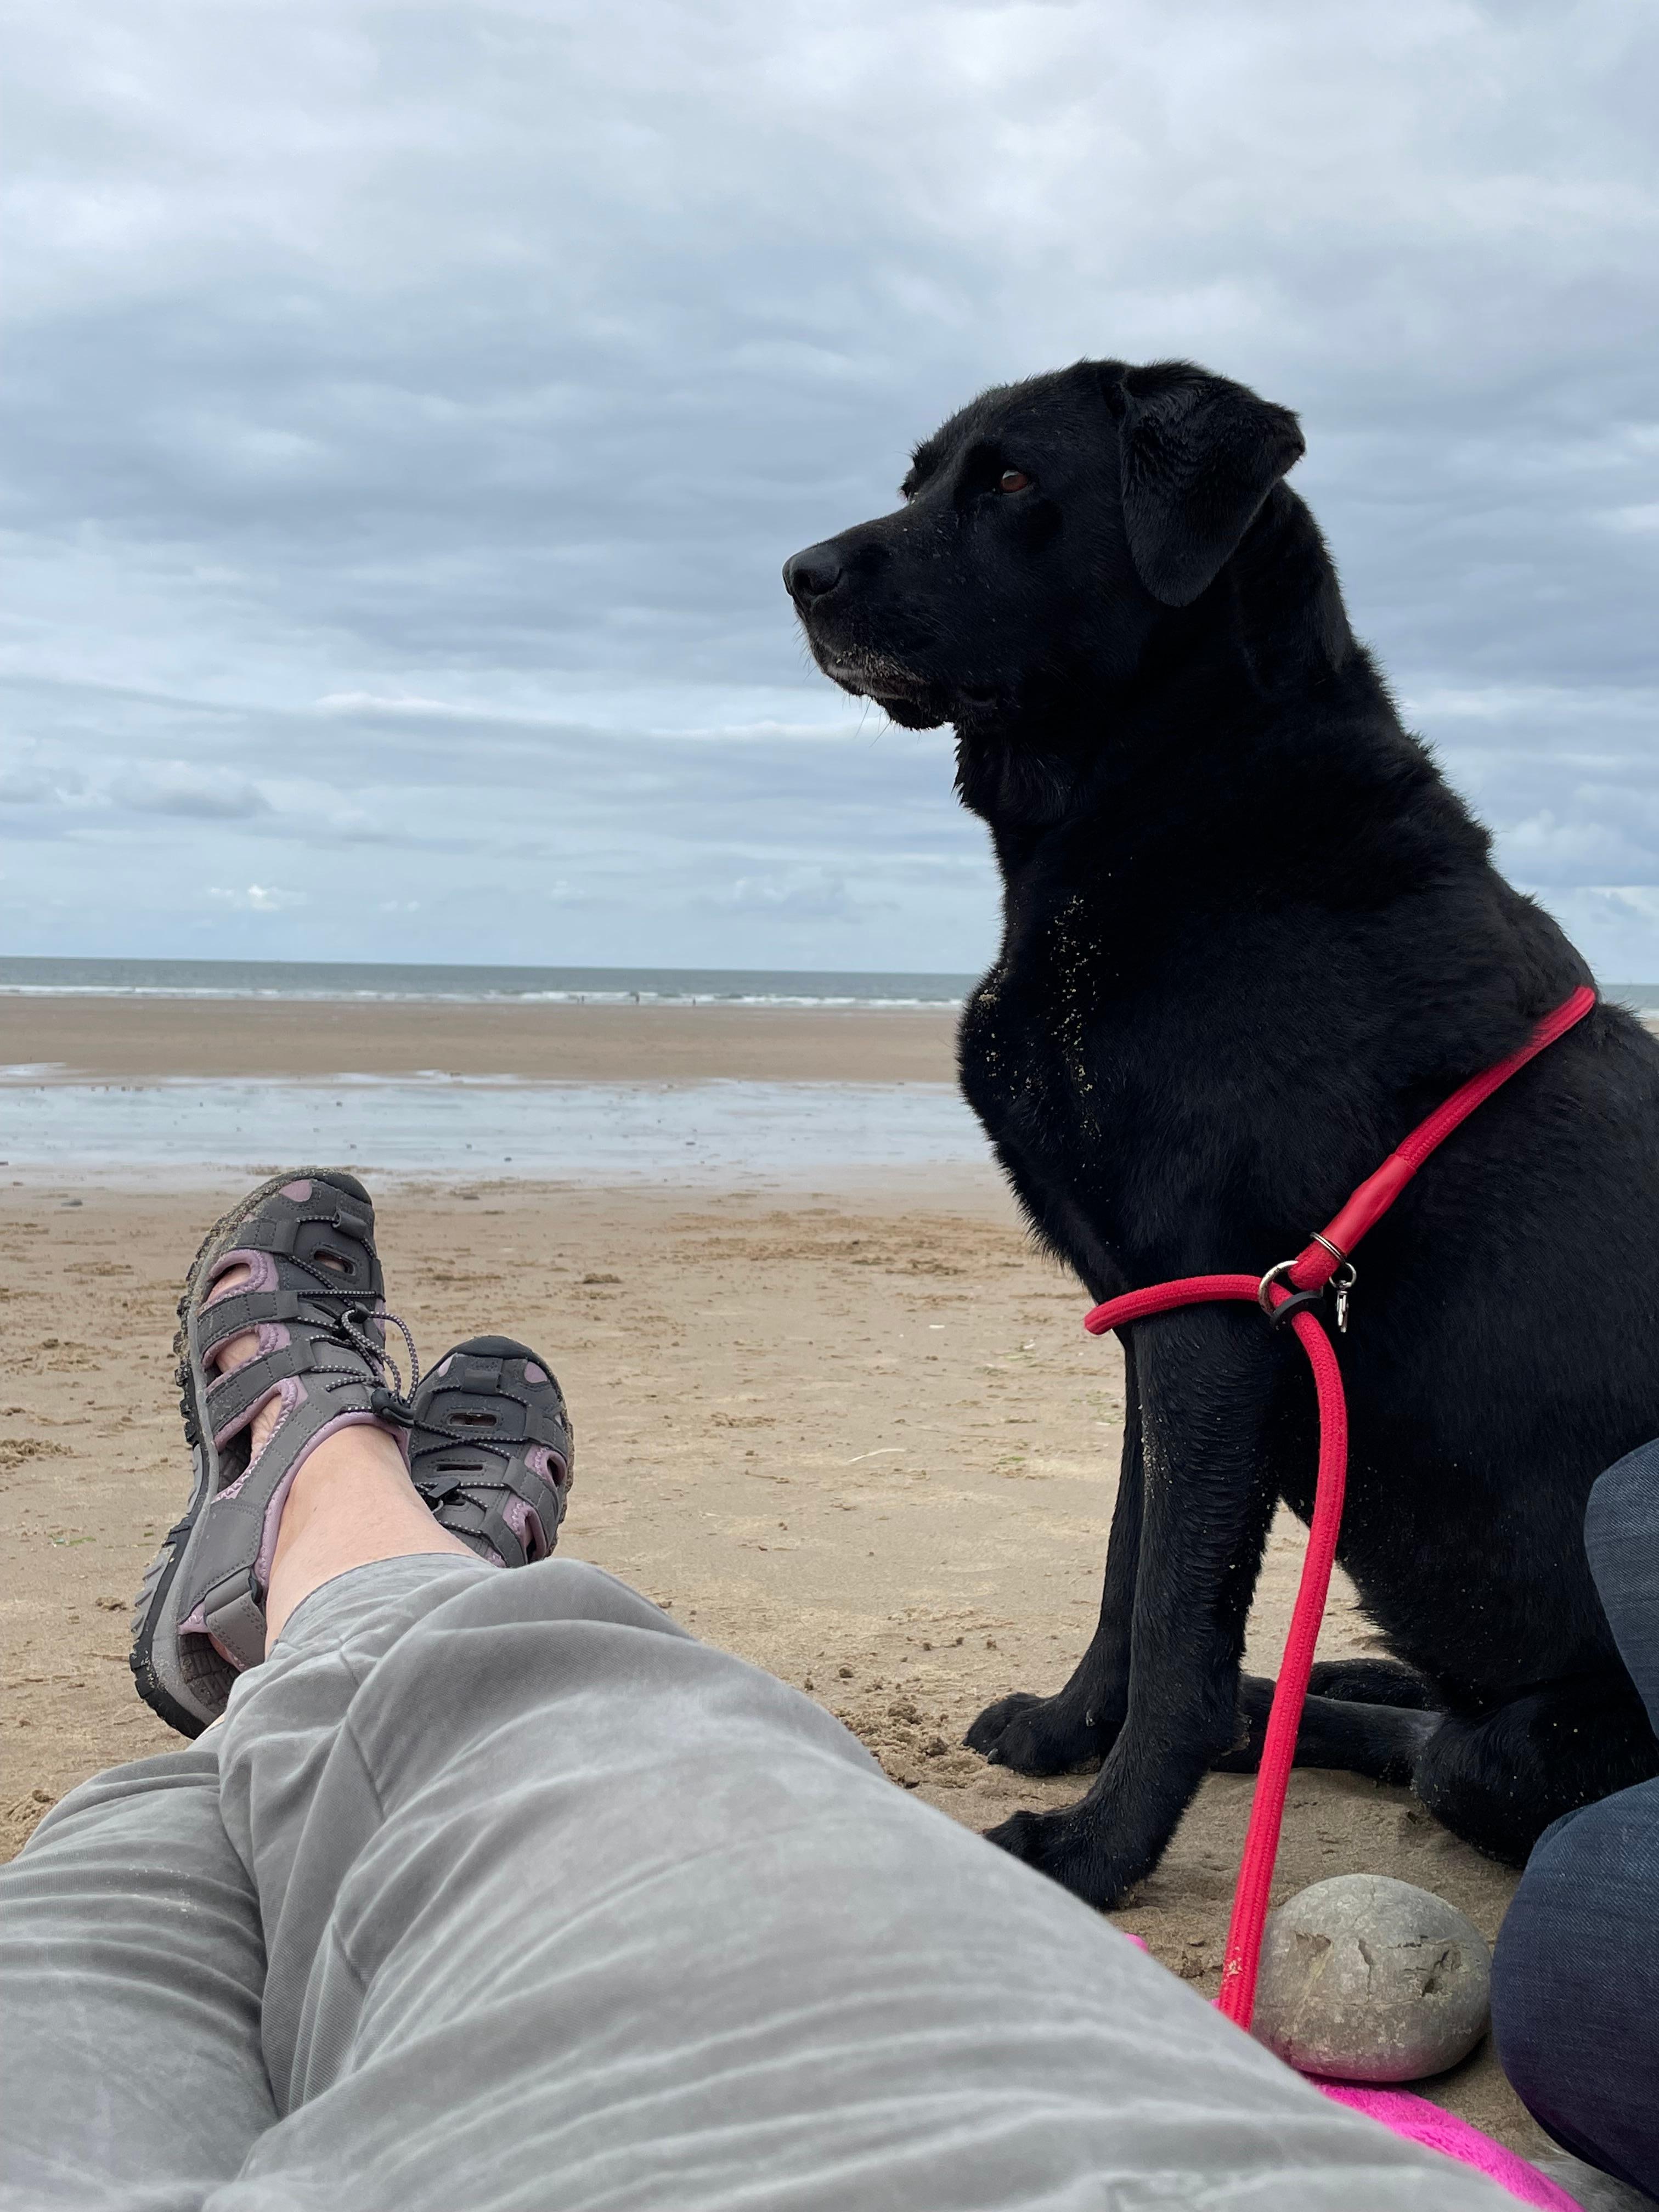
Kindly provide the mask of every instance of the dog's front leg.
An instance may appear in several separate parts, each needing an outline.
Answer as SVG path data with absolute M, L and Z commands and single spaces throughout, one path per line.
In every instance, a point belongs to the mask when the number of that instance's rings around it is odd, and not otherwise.
M 1018 1813 L 991 1832 L 991 1839 L 1097 1906 L 1109 1906 L 1154 1868 L 1208 1765 L 1234 1739 L 1243 1630 L 1274 1501 L 1263 1447 L 1268 1401 L 1279 1364 L 1257 1316 L 1210 1312 L 1176 1315 L 1139 1325 L 1133 1334 L 1143 1432 L 1143 1523 L 1133 1612 L 1133 1656 L 1124 1723 L 1093 1787 L 1075 1806 L 1053 1814 Z
M 1124 1440 L 1098 1620 L 1092 1639 L 1067 1683 L 1052 1697 L 1018 1691 L 998 1699 L 978 1715 L 964 1738 L 967 1747 L 1021 1773 L 1046 1776 L 1101 1760 L 1109 1753 L 1123 1724 L 1128 1698 L 1133 1605 L 1141 1546 L 1143 1495 L 1142 1431 L 1133 1342 L 1125 1342 L 1126 1402 Z

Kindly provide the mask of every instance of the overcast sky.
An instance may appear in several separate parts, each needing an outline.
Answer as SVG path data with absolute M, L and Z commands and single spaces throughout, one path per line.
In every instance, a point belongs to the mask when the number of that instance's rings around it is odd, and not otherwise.
M 890 504 L 909 445 L 981 386 L 1090 356 L 1192 356 L 1301 412 L 1309 451 L 1295 477 L 1333 543 L 1357 629 L 1378 650 L 1409 717 L 1498 836 L 1502 863 L 1560 915 L 1605 978 L 1659 981 L 1659 758 L 1654 583 L 1659 562 L 1659 13 L 1645 0 L 1085 0 L 1085 5 L 915 5 L 909 0 L 11 0 L 9 34 L 9 477 L 0 942 L 18 952 L 968 969 L 994 947 L 997 903 L 982 833 L 951 799 L 949 733 L 907 734 L 838 695 L 807 666 L 777 573 L 790 550 Z

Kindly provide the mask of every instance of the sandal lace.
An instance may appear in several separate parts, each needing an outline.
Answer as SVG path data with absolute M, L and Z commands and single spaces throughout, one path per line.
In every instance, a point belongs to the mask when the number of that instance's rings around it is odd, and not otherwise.
M 375 1383 L 371 1394 L 371 1407 L 381 1419 L 411 1430 L 416 1425 L 413 1401 L 422 1374 L 414 1339 L 408 1324 L 382 1304 L 372 1312 L 360 1303 L 343 1308 L 331 1328 L 374 1370 Z M 398 1361 L 384 1345 L 368 1332 L 370 1321 L 395 1327 L 402 1336 L 408 1352 L 410 1370 L 406 1388 Z M 335 1391 L 362 1382 L 361 1374 L 354 1369 L 323 1366 L 313 1372 L 337 1375 L 343 1379 L 323 1385 L 326 1390 Z
M 307 1300 L 339 1299 L 345 1302 L 337 1315 L 324 1315 L 323 1329 L 342 1349 L 354 1352 L 370 1366 L 374 1380 L 370 1405 L 379 1419 L 410 1429 L 415 1425 L 413 1399 L 421 1380 L 421 1368 L 413 1334 L 405 1322 L 382 1304 L 371 1310 L 356 1290 L 338 1283 L 327 1270 L 297 1255 L 289 1255 L 289 1261 L 312 1278 L 314 1286 L 301 1293 Z M 410 1372 L 406 1387 L 398 1361 L 369 1330 L 371 1322 L 397 1328 L 408 1352 Z M 331 1393 L 362 1382 L 361 1370 L 354 1366 L 318 1366 L 313 1372 L 340 1377 L 322 1386 Z

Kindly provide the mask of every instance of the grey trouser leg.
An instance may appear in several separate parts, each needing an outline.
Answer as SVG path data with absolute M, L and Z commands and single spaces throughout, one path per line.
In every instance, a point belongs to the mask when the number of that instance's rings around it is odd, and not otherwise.
M 257 1890 L 268 1956 L 261 2043 L 278 2114 L 233 2179 L 208 2192 L 209 2212 L 296 2212 L 301 2206 L 410 2212 L 778 2207 L 795 2211 L 1173 2206 L 1308 2212 L 1501 2207 L 1497 2191 L 1320 2098 L 1076 1900 L 892 1786 L 834 1719 L 786 1686 L 694 1639 L 599 1570 L 557 1560 L 507 1574 L 428 1558 L 359 1570 L 319 1591 L 295 1613 L 270 1662 L 239 1684 L 220 1743 L 222 1820 Z
M 124 2212 L 196 2212 L 214 2185 L 238 2172 L 252 2143 L 276 2118 L 259 2039 L 265 1959 L 255 1893 L 222 1824 L 215 1736 L 200 1747 L 144 1760 L 95 1778 L 58 1803 L 16 1860 L 0 1870 L 0 2204 L 116 2208 Z

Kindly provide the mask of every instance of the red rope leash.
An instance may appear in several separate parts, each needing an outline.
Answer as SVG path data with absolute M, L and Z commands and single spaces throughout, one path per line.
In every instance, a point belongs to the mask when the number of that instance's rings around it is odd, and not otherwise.
M 1539 1024 L 1528 1044 L 1461 1087 L 1398 1146 L 1293 1261 L 1282 1262 L 1262 1277 L 1224 1273 L 1186 1279 L 1131 1292 L 1097 1306 L 1085 1318 L 1085 1328 L 1096 1335 L 1192 1304 L 1255 1300 L 1273 1316 L 1288 1304 L 1297 1307 L 1285 1319 L 1308 1355 L 1316 1394 L 1320 1437 L 1315 1504 L 1290 1630 L 1271 1707 L 1236 1889 L 1218 2003 L 1223 2012 L 1247 2030 L 1253 2016 L 1260 1954 L 1290 1774 L 1340 1531 L 1347 1467 L 1347 1419 L 1340 1368 L 1330 1339 L 1313 1314 L 1324 1289 L 1336 1278 L 1338 1327 L 1346 1327 L 1346 1301 L 1355 1277 L 1349 1255 L 1362 1237 L 1386 1213 L 1419 1166 L 1469 1115 L 1522 1066 L 1582 1019 L 1596 1002 L 1594 990 L 1583 986 Z

